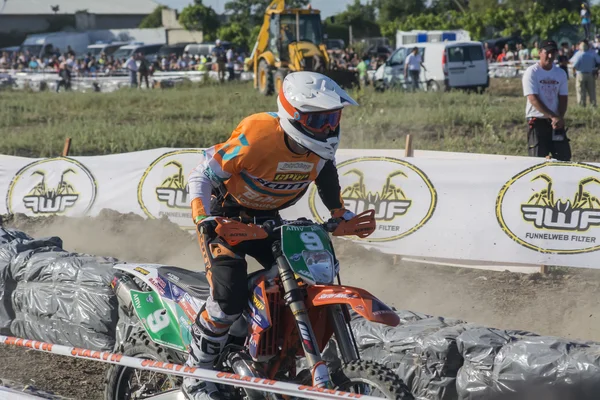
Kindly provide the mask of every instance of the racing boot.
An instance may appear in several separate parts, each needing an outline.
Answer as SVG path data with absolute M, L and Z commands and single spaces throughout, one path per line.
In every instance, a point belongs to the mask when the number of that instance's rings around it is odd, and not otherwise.
M 213 369 L 215 361 L 222 351 L 228 338 L 228 333 L 217 335 L 208 331 L 196 322 L 192 327 L 192 339 L 188 358 L 185 364 L 186 366 L 195 367 L 206 369 Z M 222 400 L 223 398 L 215 383 L 202 381 L 188 377 L 184 377 L 182 385 L 182 391 L 186 399 L 191 400 Z

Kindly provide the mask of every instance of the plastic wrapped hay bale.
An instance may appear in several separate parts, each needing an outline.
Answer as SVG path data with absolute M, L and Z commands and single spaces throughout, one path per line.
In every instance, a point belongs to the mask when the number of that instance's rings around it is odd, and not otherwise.
M 0 334 L 11 334 L 10 326 L 15 316 L 12 308 L 11 297 L 16 287 L 16 282 L 9 278 L 9 266 L 13 258 L 18 252 L 16 243 L 21 243 L 25 240 L 33 240 L 28 235 L 21 231 L 0 227 Z
M 16 315 L 10 326 L 13 335 L 26 338 L 98 350 L 112 350 L 115 339 L 115 330 L 118 319 L 117 302 L 110 285 L 113 274 L 112 265 L 117 260 L 66 252 L 60 247 L 61 241 L 57 238 L 27 241 L 21 243 L 13 243 L 18 251 L 10 263 L 9 277 L 17 283 L 12 296 L 12 307 Z

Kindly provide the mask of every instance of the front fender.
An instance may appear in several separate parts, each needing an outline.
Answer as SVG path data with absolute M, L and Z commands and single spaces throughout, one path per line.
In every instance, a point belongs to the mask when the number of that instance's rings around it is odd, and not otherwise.
M 391 326 L 397 326 L 400 322 L 398 315 L 390 308 L 374 296 L 364 289 L 347 286 L 337 286 L 316 285 L 307 287 L 308 302 L 316 307 L 337 304 L 347 304 L 357 313 L 367 320 Z

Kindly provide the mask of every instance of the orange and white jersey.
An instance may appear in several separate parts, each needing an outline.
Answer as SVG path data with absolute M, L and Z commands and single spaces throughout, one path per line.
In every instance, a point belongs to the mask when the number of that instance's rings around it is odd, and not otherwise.
M 324 160 L 312 153 L 300 155 L 291 151 L 285 141 L 285 134 L 279 123 L 279 119 L 276 113 L 258 113 L 245 118 L 238 126 L 226 142 L 216 145 L 204 151 L 204 159 L 191 173 L 188 180 L 194 218 L 199 215 L 211 215 L 210 208 L 211 193 L 226 198 L 230 196 L 240 207 L 245 209 L 269 211 L 282 209 L 294 203 L 305 193 L 310 183 L 316 181 L 319 193 L 325 204 L 331 209 L 342 207 L 339 182 L 337 171 L 333 162 Z

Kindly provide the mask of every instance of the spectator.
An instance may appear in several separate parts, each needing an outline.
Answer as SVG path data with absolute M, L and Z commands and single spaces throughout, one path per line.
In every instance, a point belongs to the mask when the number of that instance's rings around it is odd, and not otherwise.
M 503 61 L 514 61 L 516 57 L 514 52 L 511 49 L 508 43 L 506 43 L 504 49 L 505 47 L 505 53 Z
M 589 39 L 590 30 L 591 22 L 591 12 L 590 12 L 588 4 L 585 2 L 581 4 L 581 9 L 580 13 L 581 23 L 584 29 L 585 35 L 585 40 Z
M 221 45 L 220 39 L 217 39 L 215 43 L 217 45 L 213 49 L 213 53 L 212 53 L 216 60 L 217 70 L 219 80 L 223 83 L 225 75 L 225 70 L 226 58 L 225 49 Z
M 501 53 L 497 56 L 497 60 L 496 61 L 500 63 L 504 61 L 507 55 L 507 47 L 504 47 Z
M 130 86 L 131 88 L 135 88 L 138 86 L 137 81 L 137 76 L 138 68 L 136 60 L 136 55 L 135 53 L 130 56 L 130 58 L 123 64 L 123 68 L 128 70 L 129 75 L 130 79 Z
M 92 77 L 96 77 L 96 73 L 98 68 L 98 65 L 96 60 L 94 56 L 91 56 L 90 60 L 87 65 L 87 69 L 91 75 Z
M 361 62 L 357 65 L 357 70 L 359 74 L 359 79 L 360 87 L 363 88 L 367 85 L 367 72 L 369 56 L 365 54 L 362 58 Z
M 233 80 L 235 76 L 234 63 L 234 54 L 232 48 L 229 48 L 226 53 L 226 65 L 228 73 L 228 80 L 231 81 Z
M 526 116 L 529 125 L 528 136 L 528 143 L 529 155 L 533 157 L 545 157 L 551 154 L 555 159 L 563 161 L 571 161 L 571 150 L 566 133 L 564 117 L 567 110 L 568 98 L 568 91 L 567 78 L 563 70 L 553 63 L 559 50 L 555 41 L 547 40 L 541 43 L 540 60 L 525 71 L 522 81 L 524 95 L 527 99 Z
M 107 58 L 105 53 L 103 52 L 102 52 L 97 62 L 99 70 L 103 70 L 105 66 L 107 63 Z
M 67 53 L 70 57 L 71 56 L 75 57 L 76 55 L 76 54 L 73 49 L 72 49 L 70 45 L 68 45 L 67 49 Z
M 569 57 L 567 56 L 568 52 L 568 46 L 566 50 L 563 48 L 559 49 L 558 54 L 557 61 L 559 68 L 560 68 L 565 71 L 568 80 L 569 78 L 568 66 L 569 62 Z
M 580 51 L 576 53 L 570 61 L 576 73 L 576 85 L 577 101 L 579 105 L 585 107 L 586 105 L 586 93 L 590 98 L 590 104 L 594 107 L 596 107 L 596 97 L 594 73 L 597 64 L 600 64 L 600 56 L 592 50 L 590 51 L 589 45 L 587 40 L 585 40 L 580 43 L 579 48 Z
M 423 65 L 421 56 L 418 53 L 418 47 L 414 47 L 411 53 L 407 56 L 405 60 L 404 74 L 405 82 L 410 72 L 410 76 L 412 85 L 412 90 L 414 91 L 418 90 L 419 86 L 419 82 L 420 70 L 421 66 L 425 71 L 426 69 L 424 65 Z
M 594 43 L 593 44 L 593 48 L 598 52 L 600 52 L 600 35 L 597 34 L 595 37 Z
M 0 58 L 0 68 L 4 69 L 8 69 L 9 67 L 10 62 L 10 58 L 7 52 L 3 52 L 1 57 Z
M 196 55 L 197 59 L 198 59 L 197 70 L 200 71 L 205 71 L 208 69 L 206 68 L 207 58 L 203 55 Z
M 539 42 L 535 41 L 531 50 L 530 55 L 532 60 L 539 60 L 539 50 L 538 43 Z
M 566 57 L 570 59 L 573 55 L 574 53 L 572 49 L 570 47 L 569 49 L 569 44 L 566 42 L 562 42 L 561 45 L 561 49 L 563 53 Z
M 32 57 L 28 65 L 29 68 L 34 70 L 39 68 L 40 66 L 38 62 L 36 56 Z
M 75 65 L 75 56 L 73 55 L 69 55 L 66 61 L 66 65 L 71 69 L 73 69 Z
M 139 77 L 139 81 L 138 88 L 142 88 L 142 81 L 145 80 L 147 90 L 148 89 L 150 88 L 149 82 L 149 78 L 148 78 L 150 70 L 150 66 L 148 61 L 144 56 L 142 53 L 138 53 L 138 58 L 140 62 L 140 64 L 138 68 Z
M 57 84 L 56 90 L 57 94 L 59 92 L 61 87 L 64 87 L 66 91 L 70 90 L 71 84 L 71 73 L 65 61 L 60 64 L 59 76 L 59 80 Z
M 486 59 L 488 62 L 492 62 L 494 59 L 494 55 L 487 42 L 484 42 L 485 55 Z
M 518 56 L 521 63 L 530 59 L 529 51 L 526 46 L 525 44 L 519 43 L 517 44 Z

